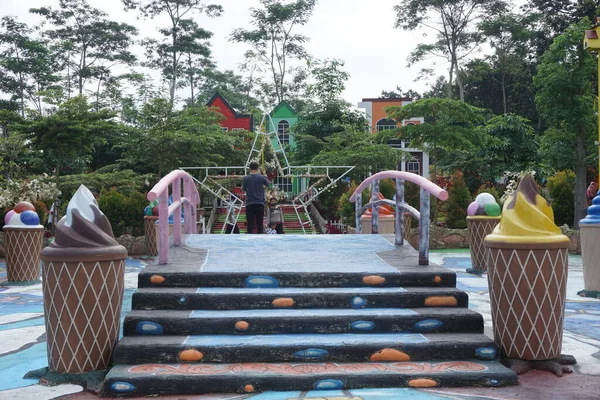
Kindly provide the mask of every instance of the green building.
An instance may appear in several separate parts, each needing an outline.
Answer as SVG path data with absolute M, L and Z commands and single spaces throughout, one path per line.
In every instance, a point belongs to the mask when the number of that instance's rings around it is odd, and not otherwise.
M 288 145 L 292 150 L 295 146 L 294 136 L 291 132 L 291 128 L 298 122 L 298 114 L 286 101 L 282 101 L 270 114 L 271 120 L 271 125 L 269 130 L 277 132 L 279 140 L 284 147 Z M 272 143 L 275 150 L 279 150 L 279 144 L 275 138 L 272 138 Z

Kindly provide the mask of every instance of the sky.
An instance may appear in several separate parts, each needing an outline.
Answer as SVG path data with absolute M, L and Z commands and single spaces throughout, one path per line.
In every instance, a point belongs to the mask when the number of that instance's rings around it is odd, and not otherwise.
M 336 58 L 346 61 L 345 70 L 350 73 L 350 78 L 342 95 L 346 100 L 355 105 L 363 98 L 378 97 L 382 90 L 393 90 L 398 85 L 404 90 L 412 89 L 422 92 L 436 79 L 433 75 L 429 81 L 414 81 L 421 66 L 407 67 L 407 57 L 416 44 L 427 40 L 423 32 L 407 32 L 394 28 L 395 15 L 392 8 L 401 0 L 320 0 L 309 23 L 296 31 L 312 39 L 305 46 L 309 53 L 317 58 Z M 239 66 L 244 60 L 244 52 L 248 49 L 245 45 L 230 43 L 228 39 L 233 29 L 241 27 L 251 28 L 249 8 L 259 6 L 258 0 L 214 0 L 211 2 L 223 5 L 224 13 L 220 18 L 212 19 L 205 16 L 195 16 L 197 23 L 214 34 L 211 41 L 214 59 L 220 69 L 231 69 L 239 72 Z M 88 0 L 89 4 L 106 11 L 111 19 L 135 25 L 139 30 L 139 39 L 158 36 L 157 27 L 167 25 L 165 19 L 146 20 L 138 19 L 137 13 L 124 11 L 121 0 Z M 0 0 L 0 16 L 13 15 L 32 26 L 38 26 L 42 20 L 27 11 L 31 8 L 46 6 L 58 7 L 58 0 Z M 446 75 L 446 67 L 440 66 L 435 69 L 435 75 Z M 138 55 L 143 55 L 140 48 Z

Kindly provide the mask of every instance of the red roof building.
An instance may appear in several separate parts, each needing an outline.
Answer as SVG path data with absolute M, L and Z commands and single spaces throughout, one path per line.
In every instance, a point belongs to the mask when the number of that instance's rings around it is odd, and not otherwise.
M 207 104 L 208 107 L 213 107 L 226 118 L 220 122 L 221 127 L 226 131 L 245 130 L 252 132 L 254 131 L 254 125 L 253 116 L 249 114 L 242 114 L 238 113 L 224 97 L 217 91 L 216 94 L 211 98 Z

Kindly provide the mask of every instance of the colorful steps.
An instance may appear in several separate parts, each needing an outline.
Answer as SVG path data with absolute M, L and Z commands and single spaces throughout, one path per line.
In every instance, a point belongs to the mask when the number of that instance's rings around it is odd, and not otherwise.
M 233 272 L 206 272 L 195 270 L 180 271 L 170 265 L 154 268 L 148 267 L 138 275 L 138 288 L 191 287 L 197 288 L 203 287 L 244 288 L 251 287 L 260 288 L 374 288 L 391 287 L 401 288 L 412 287 L 456 287 L 456 274 L 449 270 L 437 267 L 433 267 L 425 269 L 417 267 L 408 267 L 399 272 L 394 273 L 378 272 L 374 275 L 368 272 L 340 272 L 316 271 L 296 272 L 282 271 L 274 272 L 268 271 L 251 273 Z M 298 268 L 302 268 L 299 263 Z
M 455 288 L 404 288 L 393 287 L 389 288 L 279 288 L 257 289 L 217 288 L 139 288 L 132 296 L 133 309 L 193 310 L 270 309 L 307 309 L 340 308 L 344 309 L 377 308 L 448 307 L 468 307 L 468 297 L 466 293 Z
M 299 210 L 297 215 L 293 206 L 288 206 L 284 205 L 280 207 L 284 218 L 285 232 L 288 234 L 305 234 L 305 230 L 307 234 L 312 234 L 312 227 L 310 224 L 310 220 L 303 210 Z M 227 213 L 227 209 L 222 207 L 218 211 L 217 217 L 211 228 L 211 233 L 216 234 L 221 234 L 224 226 Z M 247 228 L 247 224 L 245 212 L 245 207 L 242 207 L 242 211 L 239 215 L 237 222 L 238 227 L 242 233 L 245 233 Z M 304 225 L 304 231 L 302 228 Z
M 132 312 L 126 316 L 123 328 L 124 337 L 117 344 L 114 355 L 115 365 L 106 378 L 102 394 L 109 396 L 177 395 L 228 392 L 244 394 L 270 390 L 291 391 L 324 390 L 322 398 L 344 397 L 342 390 L 355 388 L 481 386 L 494 387 L 517 384 L 517 375 L 497 362 L 497 346 L 483 331 L 483 317 L 468 308 L 468 295 L 456 287 L 456 273 L 434 265 L 418 267 L 416 251 L 408 246 L 394 247 L 384 238 L 374 235 L 334 235 L 266 237 L 249 238 L 239 234 L 225 238 L 205 235 L 186 239 L 186 245 L 171 248 L 171 262 L 167 265 L 150 264 L 138 275 L 138 289 L 132 296 Z M 277 264 L 262 261 L 276 258 L 283 254 L 286 259 Z
M 182 311 L 168 310 L 134 310 L 126 316 L 123 329 L 126 336 L 145 335 L 168 335 L 235 334 L 246 335 L 288 333 L 369 333 L 416 332 L 439 333 L 460 332 L 467 333 L 483 333 L 483 319 L 481 315 L 466 308 L 411 308 L 326 309 L 242 310 L 186 310 Z
M 113 368 L 107 376 L 103 395 L 110 396 L 118 395 L 125 396 L 166 395 L 176 392 L 181 395 L 211 393 L 250 393 L 268 390 L 288 391 L 295 390 L 329 390 L 332 396 L 337 396 L 342 389 L 355 388 L 413 387 L 422 388 L 468 386 L 481 386 L 494 387 L 518 384 L 516 375 L 496 361 L 485 361 L 465 360 L 461 361 L 396 362 L 358 363 L 265 363 L 233 364 L 171 364 L 119 365 Z
M 412 361 L 474 359 L 490 360 L 496 357 L 497 348 L 494 342 L 483 334 L 453 333 L 435 334 L 402 333 L 370 334 L 308 334 L 264 335 L 189 335 L 125 336 L 119 343 L 113 356 L 116 364 L 174 363 L 181 362 L 234 363 L 284 361 L 294 362 L 311 361 L 354 362 L 383 361 Z

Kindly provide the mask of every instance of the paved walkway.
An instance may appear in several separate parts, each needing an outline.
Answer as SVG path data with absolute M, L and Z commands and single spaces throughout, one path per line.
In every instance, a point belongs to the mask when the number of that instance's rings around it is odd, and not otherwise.
M 600 300 L 580 298 L 576 293 L 583 288 L 583 274 L 580 256 L 570 256 L 563 352 L 576 356 L 578 363 L 573 374 L 558 378 L 546 372 L 533 372 L 520 376 L 520 385 L 501 389 L 477 388 L 427 390 L 408 389 L 352 390 L 337 392 L 282 392 L 251 395 L 213 395 L 164 397 L 170 399 L 224 399 L 281 400 L 312 399 L 345 400 L 374 400 L 411 399 L 418 400 L 465 399 L 506 399 L 535 400 L 543 398 L 565 400 L 600 399 L 600 304 Z M 81 387 L 74 385 L 63 385 L 52 388 L 37 385 L 35 380 L 21 378 L 27 371 L 47 366 L 41 284 L 26 287 L 0 288 L 0 381 L 0 400 L 27 399 L 43 400 L 56 398 L 72 400 L 91 400 L 98 397 L 82 392 Z M 458 272 L 457 287 L 469 293 L 470 307 L 485 316 L 486 334 L 491 335 L 492 327 L 486 277 L 473 276 L 464 271 L 471 266 L 468 251 L 432 252 L 430 260 Z M 127 260 L 124 312 L 131 310 L 131 295 L 137 286 L 137 274 L 146 266 L 148 259 L 131 259 Z M 0 260 L 0 283 L 6 280 L 5 260 Z

